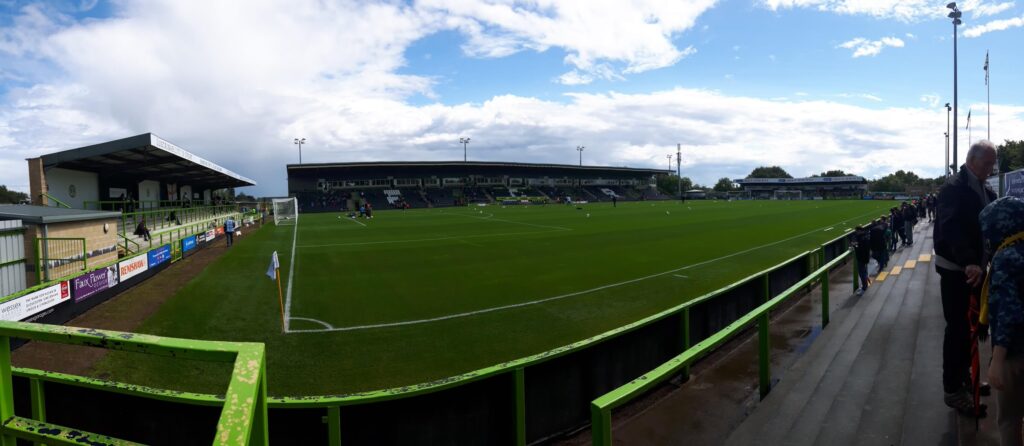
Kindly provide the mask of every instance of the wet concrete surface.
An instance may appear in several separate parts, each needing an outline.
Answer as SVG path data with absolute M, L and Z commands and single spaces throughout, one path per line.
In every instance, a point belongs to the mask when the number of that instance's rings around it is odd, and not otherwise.
M 665 384 L 629 405 L 613 412 L 613 440 L 615 445 L 715 445 L 724 443 L 733 429 L 740 424 L 753 409 L 759 400 L 758 381 L 758 354 L 756 326 L 700 362 L 693 368 L 689 381 L 683 383 L 678 379 Z M 806 350 L 821 332 L 821 302 L 820 287 L 815 287 L 810 293 L 794 297 L 788 305 L 774 312 L 770 329 L 771 345 L 772 383 L 778 382 L 784 372 Z M 833 313 L 850 299 L 857 299 L 852 293 L 852 268 L 848 264 L 831 273 L 830 309 Z M 575 445 L 590 444 L 590 431 L 583 431 L 572 437 L 554 443 L 561 445 Z

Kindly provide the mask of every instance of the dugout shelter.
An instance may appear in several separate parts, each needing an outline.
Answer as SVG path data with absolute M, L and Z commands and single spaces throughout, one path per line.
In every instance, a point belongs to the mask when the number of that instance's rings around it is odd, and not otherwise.
M 102 203 L 117 201 L 123 196 L 138 202 L 142 209 L 160 207 L 162 202 L 190 201 L 200 203 L 212 203 L 215 190 L 255 185 L 256 182 L 183 149 L 150 132 L 135 136 L 52 153 L 28 160 L 31 200 L 34 205 L 62 206 L 77 209 L 111 210 L 114 205 Z

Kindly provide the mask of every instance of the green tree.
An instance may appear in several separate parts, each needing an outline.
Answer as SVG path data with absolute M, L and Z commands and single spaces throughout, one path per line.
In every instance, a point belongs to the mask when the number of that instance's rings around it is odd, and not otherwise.
M 779 166 L 762 166 L 754 169 L 746 178 L 794 178 Z
M 1024 140 L 1020 141 L 1015 141 L 1007 140 L 997 148 L 997 155 L 999 171 L 1004 173 L 1019 169 L 1024 168 Z
M 234 201 L 241 202 L 254 202 L 258 200 L 254 197 L 250 195 L 243 193 L 239 193 L 235 196 Z
M 842 170 L 828 170 L 830 171 L 823 172 L 819 175 L 815 176 L 824 177 L 837 177 L 850 176 L 853 174 L 846 173 Z
M 728 177 L 724 177 L 719 179 L 713 188 L 714 191 L 719 192 L 727 192 L 735 190 L 734 184 L 732 180 Z
M 6 185 L 0 185 L 0 203 L 9 204 L 15 204 L 20 203 L 28 199 L 28 195 L 25 193 L 7 189 Z
M 668 175 L 661 175 L 657 177 L 657 186 L 662 192 L 671 196 L 676 196 L 680 181 L 679 182 L 679 177 L 674 174 Z M 691 189 L 693 185 L 691 179 L 687 177 L 683 177 L 681 180 L 682 186 L 682 190 L 685 191 Z
M 899 170 L 898 171 L 878 179 L 870 182 L 868 187 L 870 191 L 881 192 L 907 192 L 909 188 L 919 188 L 924 187 L 930 189 L 937 189 L 946 180 L 942 177 L 932 178 L 922 178 L 911 172 Z

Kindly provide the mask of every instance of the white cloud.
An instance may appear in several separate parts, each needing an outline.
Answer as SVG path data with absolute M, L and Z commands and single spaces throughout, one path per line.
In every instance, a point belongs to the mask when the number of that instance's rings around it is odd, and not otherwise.
M 940 96 L 933 94 L 924 94 L 920 96 L 920 101 L 926 104 L 931 107 L 935 107 L 939 106 L 940 102 Z
M 961 6 L 962 11 L 971 13 L 973 18 L 992 16 L 1014 8 L 1015 4 L 1013 1 L 992 4 L 990 3 L 986 3 L 982 0 L 968 0 Z
M 839 97 L 846 98 L 863 99 L 875 102 L 882 102 L 883 99 L 875 95 L 870 94 L 866 93 L 841 93 L 836 95 Z
M 974 38 L 990 32 L 999 31 L 1024 26 L 1024 15 L 1009 19 L 998 20 L 992 21 L 982 25 L 969 27 L 963 31 L 963 36 L 969 38 Z
M 916 39 L 916 36 L 914 34 L 910 33 L 906 33 L 905 36 L 906 37 L 909 39 Z
M 866 56 L 876 56 L 886 47 L 895 47 L 899 48 L 904 46 L 904 41 L 895 37 L 884 37 L 879 40 L 870 40 L 858 37 L 837 46 L 836 47 L 854 50 L 852 56 L 854 58 Z
M 765 7 L 773 11 L 782 9 L 811 8 L 826 12 L 848 15 L 865 15 L 880 19 L 893 19 L 905 22 L 919 21 L 925 19 L 943 17 L 946 13 L 943 6 L 928 0 L 761 0 L 760 3 Z
M 31 80 L 28 87 L 11 89 L 0 106 L 0 171 L 9 172 L 2 181 L 17 188 L 28 183 L 24 158 L 150 131 L 261 183 L 253 194 L 282 194 L 285 189 L 284 163 L 298 161 L 292 137 L 305 137 L 304 162 L 461 159 L 460 136 L 471 136 L 470 159 L 574 163 L 576 145 L 586 145 L 588 162 L 610 165 L 663 166 L 665 152 L 683 142 L 693 178 L 707 185 L 722 176 L 741 176 L 765 161 L 765 153 L 796 176 L 838 167 L 871 176 L 907 168 L 929 176 L 938 175 L 936 124 L 944 119 L 944 110 L 929 108 L 869 108 L 799 96 L 798 102 L 741 97 L 694 89 L 674 89 L 643 94 L 571 94 L 559 101 L 499 94 L 479 103 L 410 105 L 408 97 L 432 94 L 433 78 L 399 74 L 409 44 L 440 30 L 457 29 L 465 33 L 476 22 L 481 36 L 499 33 L 533 50 L 562 44 L 574 58 L 561 83 L 623 75 L 616 64 L 634 68 L 663 58 L 620 49 L 598 48 L 529 32 L 509 24 L 514 18 L 490 11 L 497 19 L 468 19 L 469 13 L 448 14 L 435 7 L 386 4 L 298 2 L 247 2 L 244 9 L 220 3 L 124 3 L 114 18 L 70 25 L 50 16 L 23 12 L 24 20 L 7 32 L 0 54 L 47 62 L 62 75 Z M 1024 139 L 1024 109 L 993 105 L 993 127 L 1006 131 L 995 139 Z M 850 102 L 882 100 L 870 93 L 848 95 Z M 488 49 L 477 45 L 489 58 L 512 46 L 500 44 Z M 545 17 L 532 12 L 523 21 L 540 25 Z M 676 57 L 694 50 L 665 50 Z M 540 0 L 534 8 L 556 8 Z
M 683 58 L 695 52 L 692 46 L 684 49 L 677 48 L 672 41 L 674 36 L 692 28 L 700 15 L 715 5 L 716 0 L 686 0 L 682 1 L 640 0 L 601 2 L 539 0 L 529 1 L 507 0 L 421 0 L 415 4 L 419 10 L 434 14 L 445 14 L 447 23 L 469 37 L 463 49 L 466 54 L 482 57 L 502 57 L 524 50 L 544 51 L 553 47 L 563 48 L 568 54 L 564 61 L 584 73 L 604 63 L 622 64 L 622 73 L 638 73 L 673 65 Z

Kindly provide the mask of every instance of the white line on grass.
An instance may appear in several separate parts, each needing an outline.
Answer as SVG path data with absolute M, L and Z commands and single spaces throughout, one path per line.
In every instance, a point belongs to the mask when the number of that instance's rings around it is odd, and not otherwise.
M 344 327 L 337 327 L 329 329 L 313 329 L 291 330 L 290 333 L 330 332 L 353 331 L 380 328 L 414 325 L 472 316 L 498 311 L 522 307 L 577 296 L 646 280 L 653 278 L 670 274 L 741 255 L 752 251 L 782 243 L 821 231 L 823 227 L 781 240 L 746 249 L 720 257 L 673 269 L 629 280 L 575 292 L 532 301 L 443 316 L 425 319 L 397 322 Z M 843 221 L 844 222 L 853 220 L 876 212 L 872 211 Z
M 345 220 L 349 220 L 362 226 L 366 227 L 367 225 L 361 222 L 354 218 L 350 218 L 346 217 Z
M 296 221 L 293 232 L 293 240 L 290 264 L 289 265 L 289 276 L 287 286 L 284 320 L 284 329 L 285 333 L 289 333 L 290 309 L 292 298 L 292 285 L 294 276 L 297 235 L 297 229 L 298 225 Z
M 545 231 L 526 231 L 503 233 L 470 235 L 450 236 L 416 239 L 394 240 L 390 240 L 366 242 L 355 242 L 327 244 L 320 244 L 298 245 L 301 248 L 314 248 L 344 246 L 353 246 L 387 244 L 413 243 L 422 242 L 433 241 L 452 240 L 466 238 L 480 238 L 519 235 L 539 234 L 561 232 L 557 230 L 549 230 Z
M 334 327 L 330 324 L 320 320 L 316 319 L 300 317 L 291 317 L 288 319 L 295 320 L 308 321 L 320 324 L 324 326 L 328 329 L 333 329 Z
M 498 221 L 528 226 L 543 228 L 560 230 L 565 231 L 572 231 L 573 229 L 564 227 L 543 225 L 521 222 L 510 220 L 503 219 L 499 218 L 493 218 L 493 214 L 489 217 L 482 217 L 457 213 L 450 213 L 446 215 L 454 215 L 471 218 L 490 221 Z

